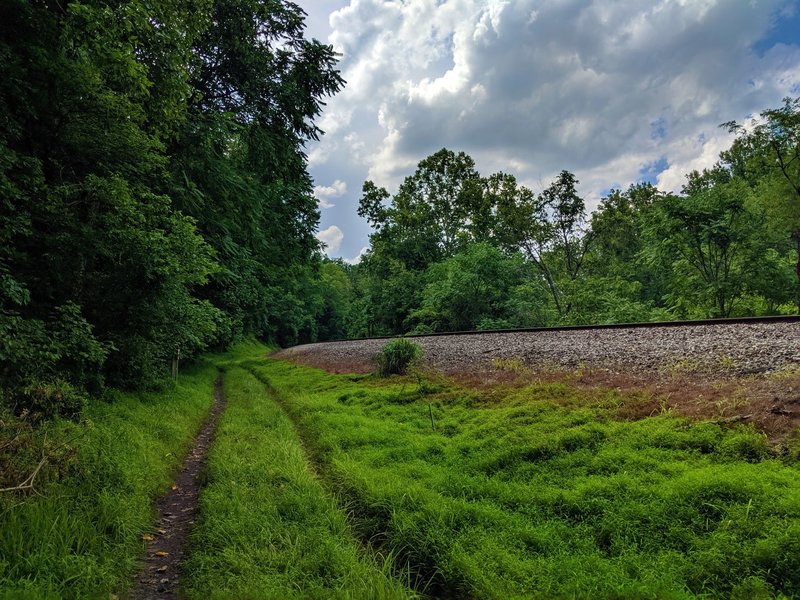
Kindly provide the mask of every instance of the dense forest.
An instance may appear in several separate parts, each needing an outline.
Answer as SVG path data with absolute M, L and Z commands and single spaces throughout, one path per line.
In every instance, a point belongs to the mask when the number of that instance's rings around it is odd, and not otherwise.
M 313 124 L 325 99 L 343 86 L 332 47 L 304 38 L 304 12 L 294 3 L 277 0 L 167 0 L 155 3 L 138 0 L 61 3 L 56 0 L 9 0 L 0 5 L 0 338 L 0 383 L 11 406 L 66 413 L 79 408 L 86 392 L 99 395 L 109 385 L 133 388 L 151 385 L 169 373 L 171 361 L 251 335 L 285 345 L 314 338 L 315 304 L 306 290 L 317 285 L 320 250 L 315 234 L 319 217 L 303 146 L 322 132 Z
M 102 395 L 106 387 L 150 387 L 166 376 L 174 361 L 251 336 L 281 345 L 351 336 L 471 329 L 792 313 L 800 299 L 800 99 L 790 99 L 748 124 L 726 123 L 737 139 L 712 169 L 688 174 L 682 194 L 663 193 L 646 182 L 612 192 L 588 215 L 576 175 L 566 170 L 538 194 L 505 172 L 482 177 L 470 156 L 444 149 L 421 161 L 395 194 L 366 181 L 358 212 L 372 225 L 371 248 L 359 266 L 325 258 L 316 236 L 319 214 L 303 148 L 322 133 L 315 124 L 325 100 L 344 86 L 332 47 L 304 37 L 304 11 L 294 3 L 277 0 L 94 1 L 64 4 L 54 0 L 8 0 L 0 5 L 0 379 L 5 402 L 19 411 L 78 412 L 87 394 Z
M 734 122 L 721 125 L 736 134 L 735 141 L 712 168 L 687 174 L 681 194 L 664 193 L 649 183 L 635 183 L 625 190 L 613 189 L 589 215 L 575 174 L 564 170 L 539 194 L 521 185 L 511 173 L 480 174 L 471 156 L 443 149 L 422 160 L 414 173 L 405 178 L 395 195 L 369 181 L 365 182 L 358 212 L 372 225 L 371 246 L 359 266 L 326 260 L 321 269 L 326 307 L 317 326 L 320 337 L 338 337 L 579 324 L 630 322 L 797 313 L 800 297 L 800 98 L 786 99 L 781 107 L 767 110 L 744 126 Z

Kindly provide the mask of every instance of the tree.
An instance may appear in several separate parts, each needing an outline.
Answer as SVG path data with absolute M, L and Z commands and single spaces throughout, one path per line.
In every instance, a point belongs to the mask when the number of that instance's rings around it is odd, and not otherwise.
M 509 200 L 498 208 L 498 228 L 507 247 L 518 246 L 540 271 L 547 285 L 558 314 L 562 316 L 570 312 L 571 306 L 568 298 L 564 298 L 562 281 L 574 282 L 579 276 L 592 239 L 591 231 L 586 231 L 585 203 L 575 190 L 579 182 L 573 174 L 563 170 L 555 181 L 535 199 L 527 190 L 521 190 L 519 194 L 508 196 Z
M 722 155 L 723 162 L 729 166 L 735 174 L 747 178 L 754 184 L 768 177 L 778 184 L 779 192 L 770 198 L 775 201 L 766 204 L 775 221 L 793 243 L 795 252 L 795 268 L 797 283 L 795 300 L 800 313 L 800 97 L 794 99 L 786 98 L 782 107 L 763 111 L 758 119 L 752 119 L 749 128 L 734 122 L 724 124 L 730 131 L 738 135 L 733 147 Z
M 371 239 L 373 248 L 403 262 L 410 269 L 423 269 L 442 258 L 451 256 L 474 234 L 474 225 L 481 220 L 476 217 L 481 208 L 482 182 L 472 159 L 464 153 L 442 149 L 421 161 L 412 175 L 406 177 L 394 197 L 370 181 L 365 182 L 358 210 L 359 215 L 366 218 L 376 230 Z
M 99 389 L 105 374 L 115 383 L 138 385 L 161 376 L 179 346 L 186 356 L 204 346 L 213 337 L 218 311 L 192 294 L 215 270 L 212 251 L 197 233 L 194 221 L 175 211 L 163 192 L 164 144 L 185 111 L 186 73 L 179 60 L 196 31 L 181 2 L 165 2 L 150 12 L 143 3 L 134 0 L 116 5 L 7 2 L 0 9 L 0 53 L 3 57 L 3 76 L 0 80 L 1 218 L 0 272 L 13 273 L 12 293 L 0 308 L 3 327 L 15 341 L 16 351 L 2 354 L 3 370 L 12 374 L 12 387 L 63 378 Z M 29 363 L 44 354 L 49 357 L 31 370 Z
M 483 321 L 508 324 L 508 302 L 513 290 L 524 282 L 525 266 L 521 255 L 506 256 L 497 248 L 485 242 L 480 242 L 471 245 L 452 257 L 430 267 L 426 277 L 428 282 L 422 291 L 421 306 L 410 314 L 408 320 L 419 332 L 469 330 L 478 328 Z
M 683 196 L 667 196 L 659 203 L 649 232 L 651 243 L 648 249 L 649 256 L 664 268 L 671 269 L 671 300 L 680 312 L 689 316 L 730 317 L 763 266 L 758 259 L 767 251 L 763 235 L 764 215 L 750 200 L 750 189 L 742 179 L 730 176 L 724 169 L 718 167 L 709 171 L 690 173 Z
M 304 300 L 313 297 L 300 292 L 310 274 L 304 269 L 319 260 L 319 245 L 314 235 L 320 218 L 302 145 L 319 136 L 321 132 L 314 122 L 322 108 L 324 98 L 337 92 L 344 83 L 335 67 L 336 55 L 331 47 L 303 37 L 305 12 L 294 3 L 275 0 L 215 0 L 208 5 L 208 25 L 194 41 L 187 120 L 173 143 L 171 192 L 183 211 L 195 217 L 208 242 L 215 248 L 223 268 L 203 294 L 230 315 L 226 336 L 229 341 L 247 333 L 272 338 L 283 345 L 314 338 L 312 323 L 316 308 Z
M 294 3 L 277 0 L 166 0 L 156 3 L 137 0 L 74 2 L 11 0 L 0 4 L 0 370 L 4 391 L 64 379 L 75 385 L 101 389 L 104 377 L 113 383 L 136 387 L 161 378 L 176 352 L 188 357 L 213 343 L 226 343 L 247 332 L 286 342 L 312 339 L 317 335 L 315 294 L 319 245 L 314 235 L 319 218 L 302 144 L 321 133 L 314 123 L 325 97 L 342 86 L 332 47 L 303 39 L 303 11 Z

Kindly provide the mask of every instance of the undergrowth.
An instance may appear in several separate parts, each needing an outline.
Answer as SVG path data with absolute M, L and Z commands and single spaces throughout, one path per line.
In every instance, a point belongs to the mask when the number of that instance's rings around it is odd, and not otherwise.
M 164 492 L 210 408 L 216 368 L 205 363 L 179 376 L 178 384 L 158 393 L 114 393 L 113 403 L 90 399 L 81 424 L 55 419 L 33 428 L 8 413 L 0 415 L 0 455 L 4 487 L 13 487 L 32 472 L 43 456 L 47 457 L 31 490 L 0 493 L 0 598 L 108 598 L 110 592 L 127 588 L 137 560 L 144 550 L 143 534 L 152 524 L 154 498 Z
M 413 581 L 422 582 L 433 595 L 487 598 L 764 598 L 800 596 L 800 469 L 795 459 L 773 457 L 762 434 L 749 427 L 695 422 L 664 414 L 636 421 L 616 419 L 620 399 L 608 398 L 601 403 L 566 384 L 535 384 L 520 390 L 480 395 L 455 388 L 417 388 L 410 377 L 386 380 L 353 378 L 267 359 L 249 364 L 251 371 L 272 386 L 274 393 L 298 424 L 314 457 L 339 496 L 350 505 L 358 537 L 371 540 L 406 566 Z
M 410 592 L 389 574 L 391 557 L 381 559 L 360 550 L 348 527 L 346 516 L 316 478 L 291 422 L 267 396 L 263 385 L 241 368 L 232 368 L 225 374 L 224 385 L 228 406 L 222 418 L 207 467 L 207 484 L 201 496 L 200 521 L 192 536 L 192 551 L 186 565 L 185 591 L 194 598 L 406 598 Z

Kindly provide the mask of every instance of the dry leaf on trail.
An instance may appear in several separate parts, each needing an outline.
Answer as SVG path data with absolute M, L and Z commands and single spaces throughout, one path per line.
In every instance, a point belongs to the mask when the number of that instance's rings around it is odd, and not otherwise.
M 152 541 L 154 540 L 154 536 L 153 535 L 149 533 L 145 533 L 144 535 L 143 533 L 142 539 L 146 541 Z
M 157 551 L 153 554 L 156 556 L 160 557 L 164 557 L 169 556 L 169 553 L 167 552 L 161 551 Z
M 178 486 L 177 484 L 173 484 L 171 487 L 172 491 L 177 490 Z
M 157 572 L 163 572 L 167 571 L 168 567 L 165 565 L 156 569 Z

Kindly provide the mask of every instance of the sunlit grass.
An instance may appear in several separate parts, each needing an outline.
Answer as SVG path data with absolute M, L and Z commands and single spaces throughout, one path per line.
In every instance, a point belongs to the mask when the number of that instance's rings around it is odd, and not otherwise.
M 87 422 L 79 426 L 58 422 L 48 425 L 50 438 L 70 440 L 78 455 L 60 481 L 45 484 L 27 497 L 7 494 L 0 496 L 0 598 L 87 598 L 104 597 L 129 585 L 138 558 L 144 550 L 143 533 L 152 527 L 154 498 L 165 491 L 211 405 L 216 368 L 206 363 L 180 376 L 177 385 L 159 393 L 137 394 L 118 393 L 114 402 L 91 401 L 86 414 Z
M 343 500 L 350 503 L 359 533 L 401 558 L 419 583 L 430 583 L 430 592 L 487 598 L 560 597 L 744 598 L 800 595 L 800 468 L 795 460 L 773 458 L 762 434 L 750 428 L 691 422 L 665 414 L 633 422 L 614 419 L 615 411 L 571 396 L 584 394 L 565 384 L 539 384 L 490 398 L 453 389 L 428 395 L 417 393 L 415 381 L 403 378 L 385 385 L 362 377 L 335 376 L 316 370 L 271 360 L 251 363 L 252 371 L 275 388 L 277 396 L 299 424 L 312 451 Z M 430 425 L 431 402 L 436 428 Z
M 224 386 L 228 402 L 209 460 L 207 475 L 208 484 L 201 496 L 201 520 L 192 536 L 192 552 L 185 568 L 187 593 L 193 598 L 405 598 L 409 592 L 388 573 L 391 561 L 361 550 L 349 529 L 346 516 L 316 477 L 290 421 L 266 394 L 264 386 L 246 371 L 234 367 L 226 373 Z

